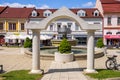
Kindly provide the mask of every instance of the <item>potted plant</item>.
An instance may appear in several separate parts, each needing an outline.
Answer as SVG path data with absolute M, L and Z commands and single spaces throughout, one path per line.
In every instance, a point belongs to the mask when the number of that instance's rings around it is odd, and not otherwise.
M 67 39 L 64 38 L 61 42 L 59 47 L 58 48 L 58 52 L 55 52 L 55 61 L 60 62 L 64 62 L 62 63 L 73 61 L 73 53 L 71 51 L 71 46 L 67 40 Z

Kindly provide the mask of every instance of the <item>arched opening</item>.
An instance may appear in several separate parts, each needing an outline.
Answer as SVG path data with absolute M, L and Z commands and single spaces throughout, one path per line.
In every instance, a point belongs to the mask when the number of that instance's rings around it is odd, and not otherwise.
M 94 24 L 90 24 L 90 25 L 81 18 L 72 12 L 67 8 L 63 7 L 64 8 L 61 8 L 55 12 L 50 16 L 40 21 L 35 21 L 37 22 L 33 21 L 29 22 L 26 28 L 29 29 L 31 29 L 33 33 L 32 32 L 33 36 L 33 40 L 31 41 L 33 41 L 32 45 L 33 43 L 32 49 L 33 53 L 32 51 L 33 56 L 32 59 L 33 57 L 32 61 L 33 61 L 31 73 L 38 73 L 42 72 L 40 70 L 40 61 L 39 63 L 40 59 L 39 60 L 40 53 L 40 39 L 39 41 L 40 37 L 40 31 L 46 29 L 47 29 L 47 28 L 52 22 L 62 19 L 66 19 L 74 21 L 80 28 L 82 30 L 86 31 L 87 33 L 87 67 L 86 72 L 95 72 L 94 67 L 94 33 L 96 30 L 100 30 L 101 28 L 101 27 L 95 24 L 94 26 Z

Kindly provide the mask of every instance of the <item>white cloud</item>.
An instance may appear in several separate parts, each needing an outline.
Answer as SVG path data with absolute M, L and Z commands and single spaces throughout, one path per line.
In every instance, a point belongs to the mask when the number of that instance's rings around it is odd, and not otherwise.
M 41 9 L 46 9 L 51 8 L 47 5 L 45 4 L 40 7 L 37 7 Z
M 0 6 L 4 6 L 17 7 L 26 7 L 24 6 L 29 7 L 35 7 L 41 9 L 46 9 L 51 8 L 49 6 L 45 4 L 39 7 L 33 4 L 26 4 L 14 3 L 2 3 L 4 4 L 0 4 Z
M 96 4 L 92 2 L 88 2 L 84 4 L 83 3 L 82 7 L 94 7 L 95 5 Z
M 36 5 L 32 4 L 26 4 L 14 3 L 2 3 L 4 4 L 0 4 L 0 6 L 4 6 L 17 7 L 26 7 L 24 6 L 29 7 L 36 7 Z

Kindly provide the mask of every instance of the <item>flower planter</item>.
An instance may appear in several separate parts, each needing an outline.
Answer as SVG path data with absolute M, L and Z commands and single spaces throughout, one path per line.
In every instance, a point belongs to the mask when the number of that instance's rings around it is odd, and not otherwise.
M 55 52 L 55 60 L 56 62 L 60 62 L 64 63 L 73 61 L 73 53 L 66 54 L 62 54 L 58 52 Z

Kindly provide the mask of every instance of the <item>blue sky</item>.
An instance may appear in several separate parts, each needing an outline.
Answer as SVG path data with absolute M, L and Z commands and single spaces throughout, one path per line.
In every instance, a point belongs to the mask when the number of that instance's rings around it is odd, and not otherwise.
M 25 6 L 30 7 L 45 8 L 59 8 L 63 6 L 65 6 L 69 8 L 89 8 L 94 7 L 96 0 L 0 0 L 0 6 L 6 6 L 7 5 L 13 7 L 21 7 Z

